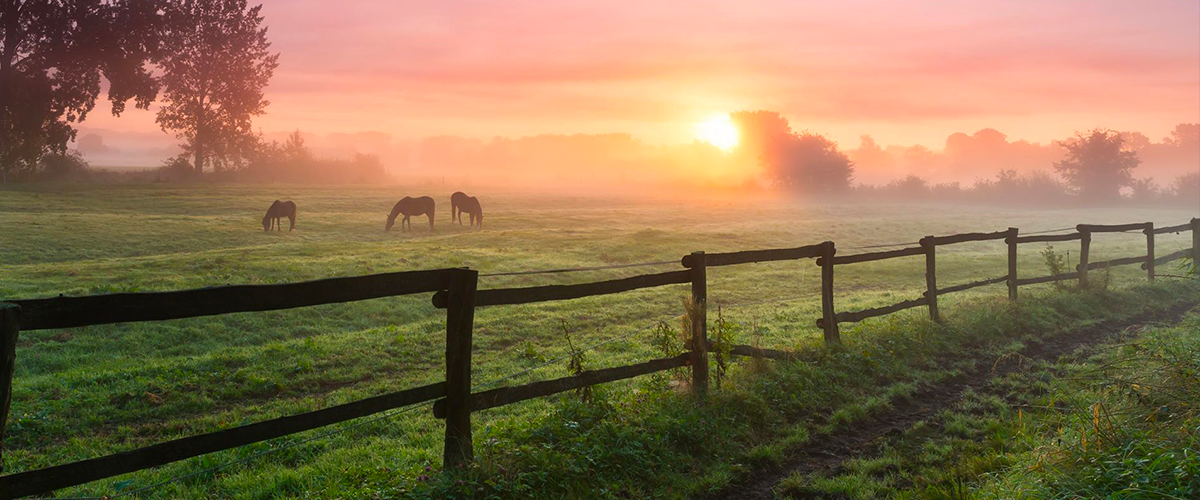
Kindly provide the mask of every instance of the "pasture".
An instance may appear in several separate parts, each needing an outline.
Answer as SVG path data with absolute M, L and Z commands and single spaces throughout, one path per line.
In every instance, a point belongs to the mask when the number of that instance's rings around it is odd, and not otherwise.
M 1154 222 L 1157 226 L 1181 224 L 1197 214 L 1182 209 L 1086 208 L 1043 210 L 955 205 L 839 204 L 733 197 L 700 200 L 548 195 L 466 189 L 479 198 L 489 222 L 481 232 L 450 222 L 449 196 L 455 187 L 380 187 L 100 185 L 47 185 L 0 187 L 0 299 L 191 288 L 227 284 L 276 283 L 393 271 L 468 266 L 485 274 L 659 261 L 675 263 L 570 273 L 481 276 L 479 288 L 582 282 L 676 269 L 686 253 L 788 247 L 834 240 L 843 256 L 857 247 L 913 242 L 923 236 L 1020 227 L 1022 234 L 1089 223 Z M 443 378 L 444 314 L 422 295 L 274 312 L 21 333 L 4 471 L 16 472 L 151 444 L 162 440 L 314 409 Z M 144 492 L 147 497 L 298 497 L 339 488 L 349 496 L 367 496 L 375 474 L 418 478 L 425 466 L 440 464 L 442 424 L 423 406 L 395 417 L 359 423 L 341 433 L 308 441 L 297 435 L 287 451 L 258 458 L 273 445 L 264 443 L 88 486 L 70 494 L 113 494 L 241 458 L 246 462 Z M 660 320 L 676 327 L 687 285 L 570 301 L 478 309 L 475 319 L 474 381 L 477 388 L 517 373 L 516 383 L 560 376 L 567 372 L 565 328 L 576 346 L 605 345 L 587 353 L 587 368 L 604 368 L 659 356 L 649 332 Z M 709 270 L 710 322 L 719 306 L 726 318 L 756 326 L 762 348 L 793 349 L 820 340 L 819 268 L 808 261 L 727 267 Z M 925 286 L 923 259 L 916 257 L 839 267 L 835 299 L 838 310 L 853 310 L 919 297 Z M 938 249 L 938 282 L 947 286 L 1006 273 L 1005 244 L 985 241 Z M 474 415 L 478 448 L 552 409 L 554 400 L 537 400 Z M 417 216 L 411 232 L 383 231 L 389 209 L 404 195 L 431 195 L 437 203 L 436 232 Z M 1095 235 L 1092 261 L 1145 254 L 1145 239 L 1140 233 Z M 274 199 L 291 199 L 299 206 L 295 232 L 262 232 L 261 217 Z M 1021 246 L 1020 277 L 1047 275 L 1040 243 Z M 955 316 L 955 304 L 1006 293 L 1002 284 L 942 298 L 944 315 Z M 1191 246 L 1190 234 L 1157 236 L 1159 256 Z M 1145 281 L 1145 273 L 1133 265 L 1113 270 L 1114 287 Z M 842 327 L 844 340 L 892 320 L 886 317 Z M 1059 250 L 1077 262 L 1078 242 L 1054 245 Z M 1040 285 L 1021 289 L 1023 294 L 1052 288 Z M 921 316 L 924 308 L 897 315 Z

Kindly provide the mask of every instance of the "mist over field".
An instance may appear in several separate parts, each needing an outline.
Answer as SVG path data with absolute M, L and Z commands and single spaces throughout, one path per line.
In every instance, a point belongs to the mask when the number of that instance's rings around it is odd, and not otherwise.
M 0 498 L 140 499 L 987 500 L 1200 498 L 1200 2 L 1167 0 L 657 1 L 0 0 Z

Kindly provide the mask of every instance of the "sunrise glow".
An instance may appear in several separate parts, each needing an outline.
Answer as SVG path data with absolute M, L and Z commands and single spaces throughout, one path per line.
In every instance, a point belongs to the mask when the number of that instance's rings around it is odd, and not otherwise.
M 737 128 L 731 121 L 728 115 L 720 115 L 709 119 L 696 125 L 696 138 L 701 141 L 709 143 L 724 151 L 728 151 L 737 146 L 739 138 L 739 134 Z

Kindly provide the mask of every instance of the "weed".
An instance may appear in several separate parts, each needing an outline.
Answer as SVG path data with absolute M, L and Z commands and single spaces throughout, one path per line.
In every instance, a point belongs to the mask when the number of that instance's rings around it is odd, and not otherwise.
M 1064 261 L 1063 255 L 1056 252 L 1052 245 L 1048 245 L 1040 253 L 1051 276 L 1056 276 L 1068 273 L 1067 265 Z M 1067 286 L 1064 281 L 1056 281 L 1052 283 L 1056 289 L 1064 290 Z
M 584 366 L 586 361 L 585 352 L 575 349 L 571 338 L 570 329 L 566 320 L 560 320 L 560 330 L 567 343 L 569 351 L 568 371 L 571 375 L 576 376 L 581 375 L 585 370 Z M 587 402 L 591 401 L 592 397 L 592 386 L 584 386 L 576 389 L 576 393 L 582 401 Z
M 731 356 L 732 346 L 742 333 L 743 327 L 739 324 L 726 321 L 720 306 L 718 306 L 716 319 L 711 337 L 711 352 L 713 356 L 713 362 L 716 368 L 715 375 L 716 386 L 719 390 L 728 370 Z

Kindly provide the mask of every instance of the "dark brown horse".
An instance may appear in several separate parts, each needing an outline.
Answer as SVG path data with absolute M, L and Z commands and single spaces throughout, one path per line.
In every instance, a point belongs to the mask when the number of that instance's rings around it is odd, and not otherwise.
M 461 226 L 461 213 L 460 209 L 470 196 L 460 191 L 451 194 L 450 201 L 452 212 L 452 222 L 457 220 Z
M 296 203 L 289 201 L 285 201 L 275 200 L 267 211 L 262 220 L 262 224 L 264 231 L 268 231 L 275 227 L 281 230 L 281 217 L 288 217 L 290 221 L 289 231 L 294 230 L 297 211 Z
M 404 228 L 404 223 L 408 222 L 408 229 L 411 229 L 411 222 L 410 217 L 414 215 L 427 215 L 429 220 L 431 231 L 434 229 L 435 203 L 433 198 L 425 196 L 414 198 L 406 196 L 398 202 L 395 205 L 388 215 L 386 224 L 385 231 L 389 231 L 393 226 L 398 215 L 403 214 L 404 216 L 401 221 L 402 229 Z
M 459 201 L 458 205 L 460 225 L 461 223 L 461 213 L 465 213 L 469 214 L 469 226 L 475 226 L 478 220 L 478 229 L 482 228 L 483 213 L 478 198 L 471 196 Z

